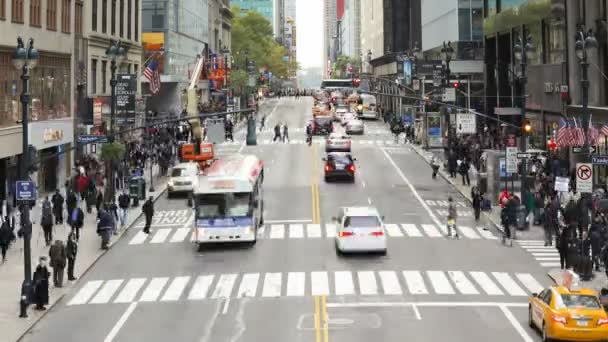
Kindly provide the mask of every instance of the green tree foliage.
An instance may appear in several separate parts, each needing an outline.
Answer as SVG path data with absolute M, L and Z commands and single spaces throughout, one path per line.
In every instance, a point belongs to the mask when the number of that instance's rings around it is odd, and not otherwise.
M 126 149 L 125 145 L 117 142 L 107 143 L 102 146 L 101 153 L 101 158 L 102 160 L 115 163 L 123 158 L 125 153 Z
M 336 59 L 334 66 L 334 71 L 331 77 L 336 79 L 345 78 L 348 74 L 348 69 L 347 71 L 348 64 L 351 64 L 353 68 L 353 72 L 357 72 L 360 68 L 360 60 L 349 56 L 341 55 Z

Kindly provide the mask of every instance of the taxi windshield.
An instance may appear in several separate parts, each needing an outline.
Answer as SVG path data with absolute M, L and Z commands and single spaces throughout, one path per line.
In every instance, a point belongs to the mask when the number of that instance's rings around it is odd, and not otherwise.
M 171 172 L 171 177 L 178 177 L 191 176 L 195 175 L 195 171 L 193 169 L 183 168 L 173 168 Z
M 557 308 L 576 308 L 578 307 L 594 309 L 599 309 L 600 305 L 598 300 L 595 296 L 589 295 L 567 294 L 562 294 L 556 297 L 557 300 L 556 303 Z
M 344 227 L 367 228 L 377 227 L 380 226 L 380 222 L 376 216 L 346 216 L 344 223 Z
M 196 218 L 202 218 L 235 217 L 242 216 L 251 216 L 253 211 L 250 199 L 251 197 L 251 193 L 224 193 L 222 194 L 210 194 L 198 195 L 196 199 Z

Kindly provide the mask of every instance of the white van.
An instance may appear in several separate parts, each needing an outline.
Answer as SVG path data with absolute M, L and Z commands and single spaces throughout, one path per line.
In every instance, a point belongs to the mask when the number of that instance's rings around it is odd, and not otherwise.
M 176 193 L 190 193 L 197 187 L 198 187 L 200 170 L 198 163 L 192 162 L 178 164 L 171 169 L 167 186 L 167 194 L 169 198 Z

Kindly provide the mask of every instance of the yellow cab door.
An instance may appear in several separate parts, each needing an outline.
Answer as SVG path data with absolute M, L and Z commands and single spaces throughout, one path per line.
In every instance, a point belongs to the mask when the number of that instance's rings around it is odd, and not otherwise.
M 551 307 L 551 302 L 553 294 L 551 288 L 549 288 L 544 290 L 534 298 L 531 303 L 532 317 L 535 325 L 540 328 L 542 327 L 546 316 L 549 315 L 550 317 Z

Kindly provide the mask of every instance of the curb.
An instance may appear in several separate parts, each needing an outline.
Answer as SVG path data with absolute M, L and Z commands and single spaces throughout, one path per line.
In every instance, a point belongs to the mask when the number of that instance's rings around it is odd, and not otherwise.
M 93 267 L 103 256 L 111 250 L 111 247 L 115 245 L 124 235 L 137 221 L 144 213 L 140 211 L 135 217 L 131 224 L 117 234 L 113 243 L 109 246 L 110 248 L 106 250 L 102 250 L 100 254 L 87 266 L 84 269 L 79 275 L 78 279 L 74 282 L 72 287 L 67 291 L 59 296 L 57 300 L 47 306 L 47 310 L 41 315 L 36 319 L 31 322 L 32 324 L 17 338 L 16 342 L 22 341 L 43 318 L 50 312 L 79 284 L 81 280 Z M 154 204 L 167 190 L 167 186 L 161 191 L 157 194 L 159 195 L 154 198 Z

